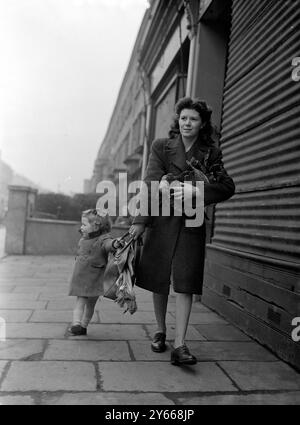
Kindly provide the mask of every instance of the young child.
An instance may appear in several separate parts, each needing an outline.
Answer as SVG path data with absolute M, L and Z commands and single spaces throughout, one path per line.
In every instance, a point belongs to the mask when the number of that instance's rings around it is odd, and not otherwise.
M 113 239 L 109 233 L 111 229 L 111 224 L 108 216 L 100 216 L 95 208 L 82 212 L 82 223 L 80 231 L 82 235 L 78 247 L 78 252 L 70 284 L 69 296 L 77 296 L 76 304 L 73 313 L 73 324 L 68 330 L 71 335 L 87 335 L 87 327 L 93 316 L 95 307 L 99 296 L 103 294 L 103 277 L 108 258 L 109 252 L 114 250 L 123 245 L 117 239 Z

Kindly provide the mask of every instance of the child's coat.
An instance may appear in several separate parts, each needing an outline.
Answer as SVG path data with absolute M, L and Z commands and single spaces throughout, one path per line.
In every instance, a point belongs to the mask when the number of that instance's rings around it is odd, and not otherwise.
M 108 258 L 108 254 L 112 249 L 112 243 L 113 239 L 110 234 L 106 234 L 90 239 L 81 238 L 78 245 L 78 252 L 70 284 L 69 295 L 73 296 L 88 297 L 95 297 L 103 295 L 103 278 Z

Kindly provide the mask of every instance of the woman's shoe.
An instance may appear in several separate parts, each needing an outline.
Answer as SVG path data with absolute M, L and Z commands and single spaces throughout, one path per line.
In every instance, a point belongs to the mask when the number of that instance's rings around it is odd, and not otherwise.
M 72 325 L 68 330 L 69 333 L 75 336 L 86 335 L 88 330 L 80 325 Z
M 197 361 L 196 357 L 192 355 L 186 345 L 185 344 L 175 349 L 171 352 L 171 364 L 176 365 L 193 365 L 197 363 Z
M 165 342 L 166 338 L 166 334 L 161 332 L 157 332 L 154 336 L 154 337 L 151 344 L 151 348 L 153 352 L 155 352 L 160 353 L 165 351 L 166 350 L 166 346 Z

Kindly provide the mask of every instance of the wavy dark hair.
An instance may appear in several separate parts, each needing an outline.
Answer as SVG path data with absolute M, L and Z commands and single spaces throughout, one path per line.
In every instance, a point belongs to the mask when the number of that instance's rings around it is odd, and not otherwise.
M 186 97 L 179 99 L 175 106 L 175 114 L 170 128 L 169 135 L 170 138 L 174 138 L 180 133 L 179 126 L 179 117 L 182 110 L 186 109 L 190 109 L 194 110 L 198 112 L 203 122 L 203 126 L 199 133 L 199 137 L 198 140 L 207 145 L 211 145 L 216 144 L 211 135 L 216 131 L 212 125 L 211 119 L 212 111 L 208 106 L 206 102 L 198 98 L 193 99 L 189 97 Z
M 109 233 L 111 230 L 111 221 L 108 215 L 100 215 L 98 210 L 96 209 L 90 209 L 82 212 L 82 217 L 86 217 L 90 223 L 95 223 L 97 226 L 99 231 L 104 234 L 105 233 Z

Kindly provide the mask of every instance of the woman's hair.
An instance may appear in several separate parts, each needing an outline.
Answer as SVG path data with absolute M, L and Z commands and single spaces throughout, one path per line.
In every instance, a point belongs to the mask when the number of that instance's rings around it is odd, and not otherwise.
M 82 212 L 82 217 L 86 217 L 88 219 L 89 223 L 94 223 L 97 225 L 98 229 L 102 233 L 106 233 L 110 232 L 111 228 L 111 221 L 108 215 L 100 215 L 98 210 L 96 209 L 89 209 Z
M 212 139 L 213 127 L 211 121 L 212 110 L 208 106 L 205 101 L 201 100 L 197 98 L 193 99 L 189 97 L 179 99 L 175 106 L 175 115 L 169 133 L 169 137 L 172 138 L 176 137 L 180 133 L 179 128 L 179 119 L 181 112 L 185 109 L 189 109 L 194 110 L 198 112 L 203 122 L 203 126 L 200 131 L 199 135 L 199 139 L 208 145 L 214 144 L 214 141 Z

